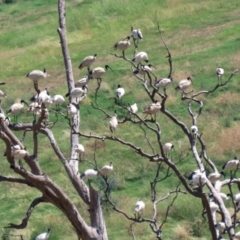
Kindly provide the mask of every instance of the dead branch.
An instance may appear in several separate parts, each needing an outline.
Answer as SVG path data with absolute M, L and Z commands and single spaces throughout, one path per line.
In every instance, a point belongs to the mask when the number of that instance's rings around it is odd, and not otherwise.
M 35 207 L 40 203 L 45 202 L 45 199 L 43 197 L 39 197 L 35 199 L 34 199 L 30 205 L 28 209 L 24 218 L 23 218 L 21 223 L 17 225 L 18 224 L 9 223 L 8 226 L 4 227 L 7 228 L 22 229 L 26 227 L 28 223 L 28 221 Z

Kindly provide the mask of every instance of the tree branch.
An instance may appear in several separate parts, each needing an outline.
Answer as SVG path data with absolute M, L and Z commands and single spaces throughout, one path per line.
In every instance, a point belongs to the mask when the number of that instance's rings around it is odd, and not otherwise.
M 29 219 L 35 207 L 36 206 L 40 203 L 45 202 L 45 201 L 44 197 L 39 197 L 35 199 L 34 199 L 28 209 L 25 216 L 20 224 L 16 225 L 18 224 L 9 223 L 8 226 L 4 227 L 6 228 L 23 229 L 27 226 L 28 222 Z

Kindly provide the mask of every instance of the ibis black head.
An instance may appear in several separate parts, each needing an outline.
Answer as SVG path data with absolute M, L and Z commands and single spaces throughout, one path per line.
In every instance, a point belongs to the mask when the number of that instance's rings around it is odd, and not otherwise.
M 5 85 L 6 83 L 5 82 L 1 82 L 0 85 Z
M 44 74 L 45 73 L 47 72 L 45 67 L 43 70 Z
M 148 67 L 151 68 L 151 67 L 156 69 L 156 67 L 151 64 L 148 64 Z
M 187 77 L 187 81 L 188 80 L 192 81 L 191 77 Z
M 148 63 L 148 60 L 146 59 L 147 60 L 143 60 Z
M 121 85 L 119 83 L 117 88 L 121 88 Z
M 111 72 L 112 70 L 109 65 L 105 65 L 105 68 L 106 70 L 111 69 Z
M 98 56 L 96 55 L 98 54 L 94 54 L 94 57 Z
M 21 100 L 21 103 L 24 103 L 28 105 L 28 104 L 25 100 Z
M 224 177 L 225 177 L 225 173 L 222 171 L 219 173 Z

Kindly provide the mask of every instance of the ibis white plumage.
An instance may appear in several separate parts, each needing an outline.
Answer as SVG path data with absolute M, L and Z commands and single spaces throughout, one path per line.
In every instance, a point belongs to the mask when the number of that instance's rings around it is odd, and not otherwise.
M 71 89 L 71 91 L 66 94 L 65 97 L 69 97 L 78 98 L 82 97 L 86 94 L 87 90 L 86 86 L 82 86 L 84 87 L 79 87 Z
M 78 153 L 80 160 L 81 160 L 82 155 L 85 153 L 85 149 L 83 145 L 79 143 L 80 144 L 75 145 L 74 148 L 75 152 Z
M 17 117 L 20 112 L 24 107 L 24 104 L 27 103 L 23 100 L 22 99 L 20 103 L 15 103 L 8 109 L 7 114 L 13 114 L 14 116 L 14 120 L 17 120 Z
M 116 96 L 119 101 L 123 96 L 124 96 L 125 92 L 124 88 L 120 86 L 122 85 L 118 84 L 118 86 L 116 90 Z
M 111 161 L 109 164 L 105 165 L 99 170 L 98 175 L 106 177 L 107 176 L 113 171 L 113 165 Z
M 58 94 L 56 96 L 55 94 L 52 98 L 52 102 L 56 104 L 56 106 L 58 106 L 63 103 L 65 102 L 65 100 L 63 96 Z
M 157 101 L 155 101 L 149 105 L 144 108 L 143 113 L 150 115 L 151 115 L 151 118 L 153 114 L 154 115 L 156 119 L 156 113 L 158 113 L 159 112 L 161 108 L 161 104 L 160 102 L 156 100 Z
M 84 171 L 80 176 L 80 178 L 85 179 L 91 179 L 97 176 L 98 175 L 98 171 L 94 169 L 88 169 Z
M 136 202 L 134 209 L 137 215 L 137 218 L 140 218 L 142 215 L 145 208 L 145 203 L 141 200 L 140 200 Z
M 159 88 L 165 88 L 174 81 L 173 80 L 172 78 L 162 78 L 158 79 L 154 84 L 154 87 Z
M 147 64 L 149 65 L 145 65 L 141 66 L 132 73 L 137 74 L 145 76 L 147 73 L 151 73 L 153 68 L 156 68 L 151 64 Z
M 143 61 L 148 62 L 149 60 L 148 61 L 148 56 L 146 52 L 140 52 L 136 54 L 132 60 L 132 62 L 141 63 Z
M 42 233 L 35 238 L 35 240 L 47 240 L 49 238 L 51 231 L 51 230 L 52 229 L 48 228 L 47 232 Z
M 16 159 L 20 159 L 19 160 L 25 157 L 28 153 L 25 149 L 12 149 L 11 155 Z
M 85 57 L 79 65 L 78 68 L 81 69 L 85 67 L 87 67 L 88 71 L 90 71 L 90 67 L 94 62 L 96 59 L 97 54 L 93 54 L 95 55 Z
M 143 37 L 142 33 L 140 29 L 133 29 L 133 27 L 131 27 L 131 35 L 133 39 L 135 47 L 137 48 L 138 46 L 138 40 L 144 39 L 143 38 Z
M 130 36 L 129 36 L 124 39 L 114 44 L 114 46 L 113 46 L 115 50 L 121 50 L 124 56 L 124 52 L 128 47 L 129 49 L 130 43 L 131 45 L 130 40 Z
M 85 151 L 85 149 L 83 145 L 82 144 L 78 144 L 74 146 L 75 153 L 76 152 L 80 154 L 84 153 Z
M 240 201 L 240 193 L 238 193 L 233 196 L 233 201 L 236 203 Z
M 224 172 L 219 172 L 221 173 L 217 172 L 212 172 L 214 173 L 210 173 L 207 177 L 209 181 L 213 184 L 215 184 L 215 182 L 219 180 L 225 175 Z
M 168 142 L 163 145 L 163 150 L 166 155 L 168 155 L 168 153 L 174 149 L 174 145 L 172 143 Z
M 216 212 L 218 209 L 219 211 L 219 207 L 215 202 L 211 201 L 209 204 L 210 210 L 212 214 Z
M 45 78 L 48 76 L 46 69 L 44 67 L 43 71 L 39 70 L 34 70 L 26 74 L 25 76 L 29 78 L 34 82 L 38 82 L 40 79 Z
M 188 179 L 190 180 L 190 183 L 188 184 L 192 185 L 203 186 L 206 182 L 206 177 L 204 173 L 202 173 L 199 169 L 194 171 L 189 175 Z
M 118 121 L 116 111 L 115 113 L 111 118 L 109 122 L 109 127 L 112 134 L 115 132 L 118 125 Z
M 222 76 L 224 73 L 224 69 L 220 67 L 219 67 L 216 69 L 216 73 L 218 77 L 222 77 Z
M 131 33 L 133 38 L 136 39 L 143 39 L 143 37 L 142 33 L 140 29 L 133 29 L 133 27 L 131 27 Z
M 240 161 L 235 157 L 234 159 L 230 160 L 223 165 L 222 169 L 225 170 L 238 170 L 236 169 L 240 168 Z
M 43 104 L 47 104 L 47 105 L 52 103 L 52 99 L 47 88 L 45 88 L 45 89 L 40 92 L 40 93 L 36 95 L 31 98 L 30 97 L 30 101 L 34 102 L 38 102 L 40 104 L 45 103 Z
M 137 113 L 138 109 L 137 103 L 135 103 L 131 105 L 127 108 L 129 112 L 134 114 Z
M 102 76 L 106 73 L 108 69 L 109 69 L 113 70 L 108 66 L 110 65 L 105 65 L 105 68 L 99 67 L 94 68 L 94 69 L 89 71 L 89 78 L 95 78 L 99 81 L 103 80 L 102 79 Z
M 198 127 L 196 125 L 192 125 L 190 131 L 191 129 L 191 133 L 194 135 L 196 135 L 198 132 Z
M 189 76 L 187 79 L 183 79 L 180 81 L 178 83 L 177 88 L 176 86 L 175 90 L 179 90 L 184 91 L 192 84 L 192 80 Z
M 76 114 L 79 108 L 79 106 L 78 105 L 73 103 L 69 103 L 67 106 L 67 111 L 68 115 L 72 115 Z
M 230 194 L 226 194 L 222 192 L 219 193 L 219 194 L 223 201 L 225 201 L 229 199 L 231 195 Z
M 240 231 L 232 235 L 233 239 L 234 240 L 240 240 Z
M 222 234 L 226 228 L 226 226 L 224 222 L 217 222 L 219 223 L 215 224 L 215 228 L 220 231 L 218 232 L 221 234 Z
M 75 85 L 76 88 L 80 87 L 87 86 L 88 82 L 89 84 L 90 79 L 88 75 L 87 75 L 83 77 L 76 82 Z

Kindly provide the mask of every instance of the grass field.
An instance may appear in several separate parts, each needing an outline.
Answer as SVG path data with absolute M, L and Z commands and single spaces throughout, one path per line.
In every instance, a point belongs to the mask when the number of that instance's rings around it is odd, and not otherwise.
M 173 59 L 173 86 L 169 87 L 167 106 L 172 113 L 191 127 L 191 120 L 188 115 L 187 102 L 180 101 L 180 93 L 175 93 L 174 88 L 179 80 L 188 76 L 193 77 L 193 87 L 195 91 L 212 88 L 218 81 L 215 75 L 215 67 L 222 66 L 225 70 L 224 80 L 228 78 L 233 70 L 240 67 L 240 48 L 239 25 L 240 3 L 234 0 L 205 0 L 201 1 L 187 0 L 135 0 L 102 0 L 98 1 L 88 0 L 69 0 L 66 5 L 67 34 L 75 81 L 86 75 L 86 70 L 78 70 L 78 64 L 86 56 L 98 53 L 94 67 L 109 64 L 113 70 L 108 72 L 104 78 L 98 99 L 98 104 L 112 114 L 116 108 L 120 113 L 120 119 L 125 113 L 114 104 L 115 89 L 119 83 L 125 88 L 126 94 L 123 99 L 124 104 L 138 103 L 140 109 L 150 102 L 142 89 L 141 83 L 132 76 L 129 64 L 116 58 L 107 52 L 113 52 L 113 44 L 129 35 L 131 26 L 142 29 L 143 39 L 139 44 L 139 51 L 147 51 L 151 63 L 157 68 L 153 73 L 159 77 L 165 77 L 169 70 L 165 49 L 159 37 L 156 20 L 159 22 L 164 38 L 170 49 Z M 7 110 L 12 103 L 21 99 L 27 100 L 35 93 L 31 81 L 25 77 L 26 73 L 34 69 L 46 68 L 50 76 L 40 82 L 41 89 L 48 87 L 51 94 L 66 94 L 67 90 L 63 60 L 57 31 L 58 25 L 57 0 L 16 0 L 11 4 L 0 3 L 0 80 L 8 84 L 0 88 L 9 95 L 1 103 L 3 109 Z M 207 146 L 209 157 L 220 167 L 227 159 L 240 155 L 240 122 L 239 74 L 225 87 L 211 95 L 202 97 L 204 107 L 198 125 Z M 112 142 L 105 142 L 98 145 L 97 158 L 98 166 L 114 161 L 114 177 L 118 188 L 111 195 L 120 208 L 133 215 L 133 206 L 140 197 L 146 202 L 145 216 L 150 217 L 152 212 L 149 183 L 157 166 L 138 156 L 127 148 Z M 171 209 L 168 221 L 163 230 L 164 240 L 173 239 L 210 239 L 206 224 L 201 217 L 202 205 L 188 195 L 179 197 L 175 204 Z M 40 232 L 44 232 L 49 226 L 53 230 L 49 239 L 76 239 L 74 232 L 64 216 L 56 209 L 49 204 L 37 206 L 26 229 L 14 233 L 24 235 L 24 239 L 33 239 Z M 0 187 L 0 227 L 2 228 L 10 222 L 19 223 L 23 217 L 31 201 L 41 193 L 27 187 L 1 182 Z M 65 190 L 84 216 L 88 217 L 88 212 L 73 189 L 64 172 L 64 168 L 51 149 L 47 139 L 40 135 L 40 164 L 44 172 L 48 175 Z M 84 132 L 104 135 L 109 134 L 108 121 L 102 114 L 91 107 L 96 86 L 96 80 L 89 83 L 89 95 L 81 105 L 81 128 Z M 189 148 L 187 140 L 180 129 L 160 114 L 157 118 L 161 126 L 163 142 L 171 141 L 176 146 L 172 158 L 177 161 Z M 130 223 L 122 216 L 114 212 L 110 209 L 104 209 L 108 229 L 109 239 L 120 240 L 131 239 L 129 228 Z M 70 151 L 68 123 L 61 117 L 53 131 L 62 151 L 67 157 Z M 128 124 L 120 126 L 115 134 L 150 151 L 148 147 L 143 145 L 142 134 L 138 127 Z M 155 239 L 147 224 L 136 224 L 133 229 L 138 240 Z M 163 182 L 158 188 L 158 196 L 163 197 L 179 182 L 174 175 L 170 180 Z M 195 170 L 196 166 L 190 154 L 179 166 L 184 173 Z M 80 139 L 86 149 L 86 158 L 92 161 L 95 141 Z M 12 172 L 3 156 L 0 167 L 1 175 L 12 176 Z M 163 219 L 169 200 L 159 204 L 159 220 Z M 24 142 L 30 152 L 32 148 L 31 134 L 27 134 Z M 25 111 L 18 119 L 22 121 L 32 121 L 32 116 Z M 134 49 L 132 44 L 125 54 L 131 59 Z M 90 165 L 83 161 L 78 170 L 84 171 Z M 154 145 L 157 141 L 152 137 L 150 142 Z M 66 104 L 60 108 L 65 113 Z M 98 181 L 94 181 L 95 187 L 99 186 Z M 0 148 L 3 152 L 5 146 L 1 144 Z M 22 137 L 22 132 L 16 134 Z M 17 239 L 12 237 L 3 239 Z

